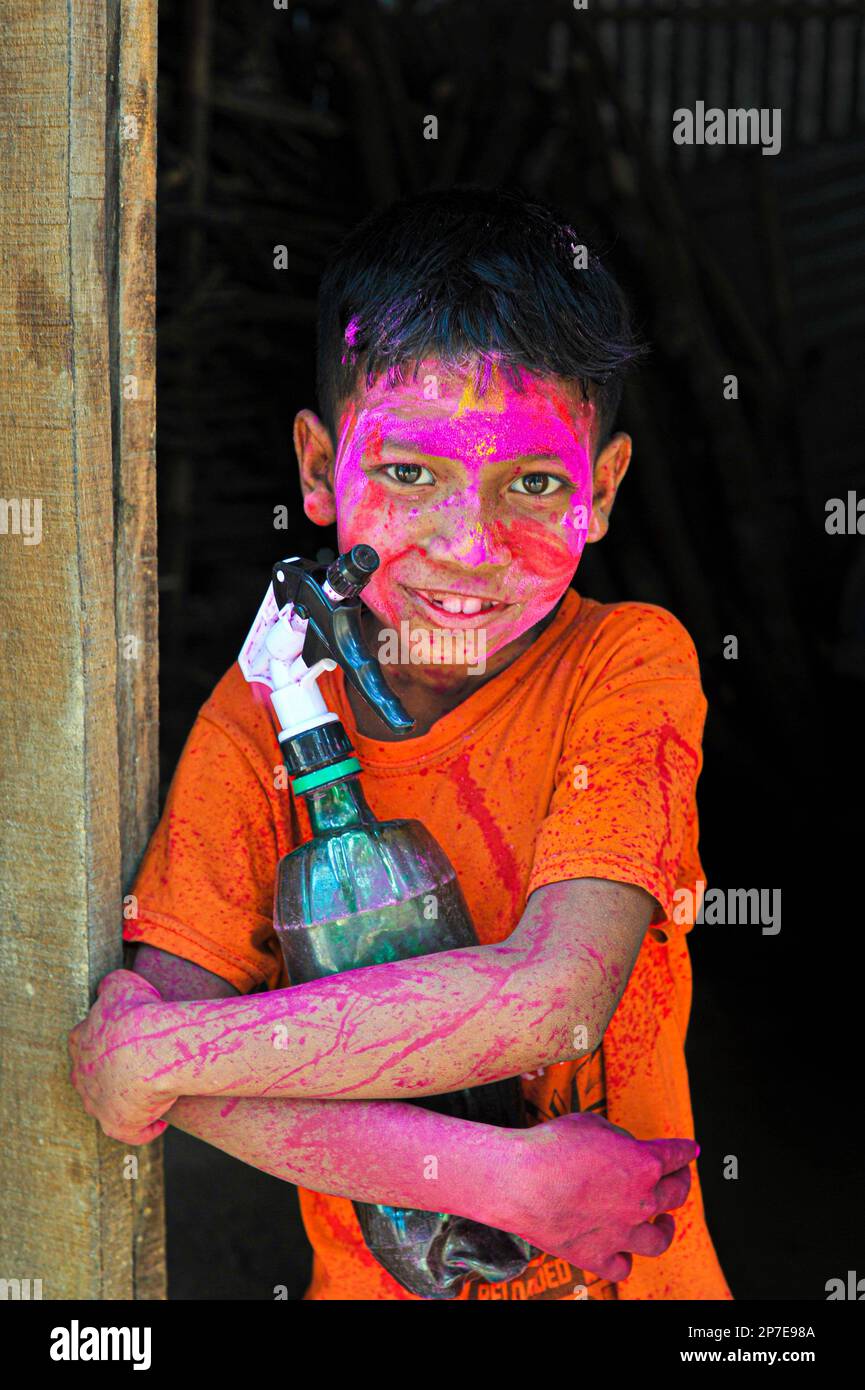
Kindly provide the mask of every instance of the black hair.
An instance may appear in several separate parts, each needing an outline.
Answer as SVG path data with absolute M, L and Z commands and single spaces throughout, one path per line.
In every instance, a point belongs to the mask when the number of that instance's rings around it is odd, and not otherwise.
M 477 360 L 477 391 L 483 394 L 494 360 L 517 386 L 518 368 L 579 382 L 583 398 L 594 402 L 597 421 L 596 449 L 608 440 L 621 397 L 623 373 L 647 348 L 634 337 L 628 303 L 616 281 L 578 233 L 547 206 L 515 188 L 488 189 L 465 185 L 410 195 L 367 217 L 344 239 L 324 271 L 319 292 L 317 387 L 320 412 L 335 444 L 339 407 L 353 395 L 362 370 L 368 387 L 384 372 L 391 383 L 404 380 L 402 366 L 433 356 L 459 367 Z M 574 268 L 584 254 L 586 268 Z

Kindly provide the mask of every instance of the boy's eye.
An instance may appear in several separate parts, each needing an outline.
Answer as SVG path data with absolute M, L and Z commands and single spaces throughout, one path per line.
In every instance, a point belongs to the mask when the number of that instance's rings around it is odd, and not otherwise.
M 400 463 L 386 466 L 384 471 L 397 482 L 409 485 L 434 483 L 435 480 L 429 469 L 424 466 L 415 464 Z M 421 478 L 420 474 L 426 474 L 426 478 Z
M 533 473 L 518 477 L 509 489 L 531 495 L 550 495 L 560 489 L 563 484 L 561 480 L 548 473 Z

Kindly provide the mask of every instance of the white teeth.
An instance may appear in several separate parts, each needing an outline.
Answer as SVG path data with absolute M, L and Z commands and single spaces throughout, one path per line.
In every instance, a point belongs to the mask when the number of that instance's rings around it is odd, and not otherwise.
M 476 597 L 459 595 L 451 593 L 419 590 L 423 597 L 430 603 L 446 612 L 453 614 L 474 615 L 482 611 L 486 612 L 497 606 L 494 602 L 481 600 Z

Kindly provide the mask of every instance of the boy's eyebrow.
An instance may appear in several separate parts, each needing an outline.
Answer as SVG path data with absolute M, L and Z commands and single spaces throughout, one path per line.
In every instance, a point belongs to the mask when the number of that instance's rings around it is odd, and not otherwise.
M 421 448 L 405 441 L 397 436 L 388 436 L 381 441 L 381 454 L 386 452 L 390 455 L 404 455 L 408 458 L 417 457 L 432 457 Z M 512 456 L 505 456 L 495 460 L 500 463 L 557 464 L 561 466 L 563 461 L 559 454 L 516 454 Z M 460 462 L 459 458 L 451 461 Z

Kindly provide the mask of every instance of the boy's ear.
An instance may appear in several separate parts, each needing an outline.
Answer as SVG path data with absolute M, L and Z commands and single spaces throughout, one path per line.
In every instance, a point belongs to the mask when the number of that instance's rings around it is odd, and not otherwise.
M 322 422 L 311 410 L 303 409 L 296 415 L 293 431 L 293 440 L 298 462 L 304 510 L 309 520 L 319 525 L 333 525 L 336 520 L 334 485 L 334 449 L 328 430 Z
M 598 454 L 593 467 L 593 502 L 586 543 L 598 541 L 605 536 L 609 528 L 609 518 L 619 486 L 629 466 L 632 452 L 632 440 L 627 434 L 619 432 L 612 437 Z

